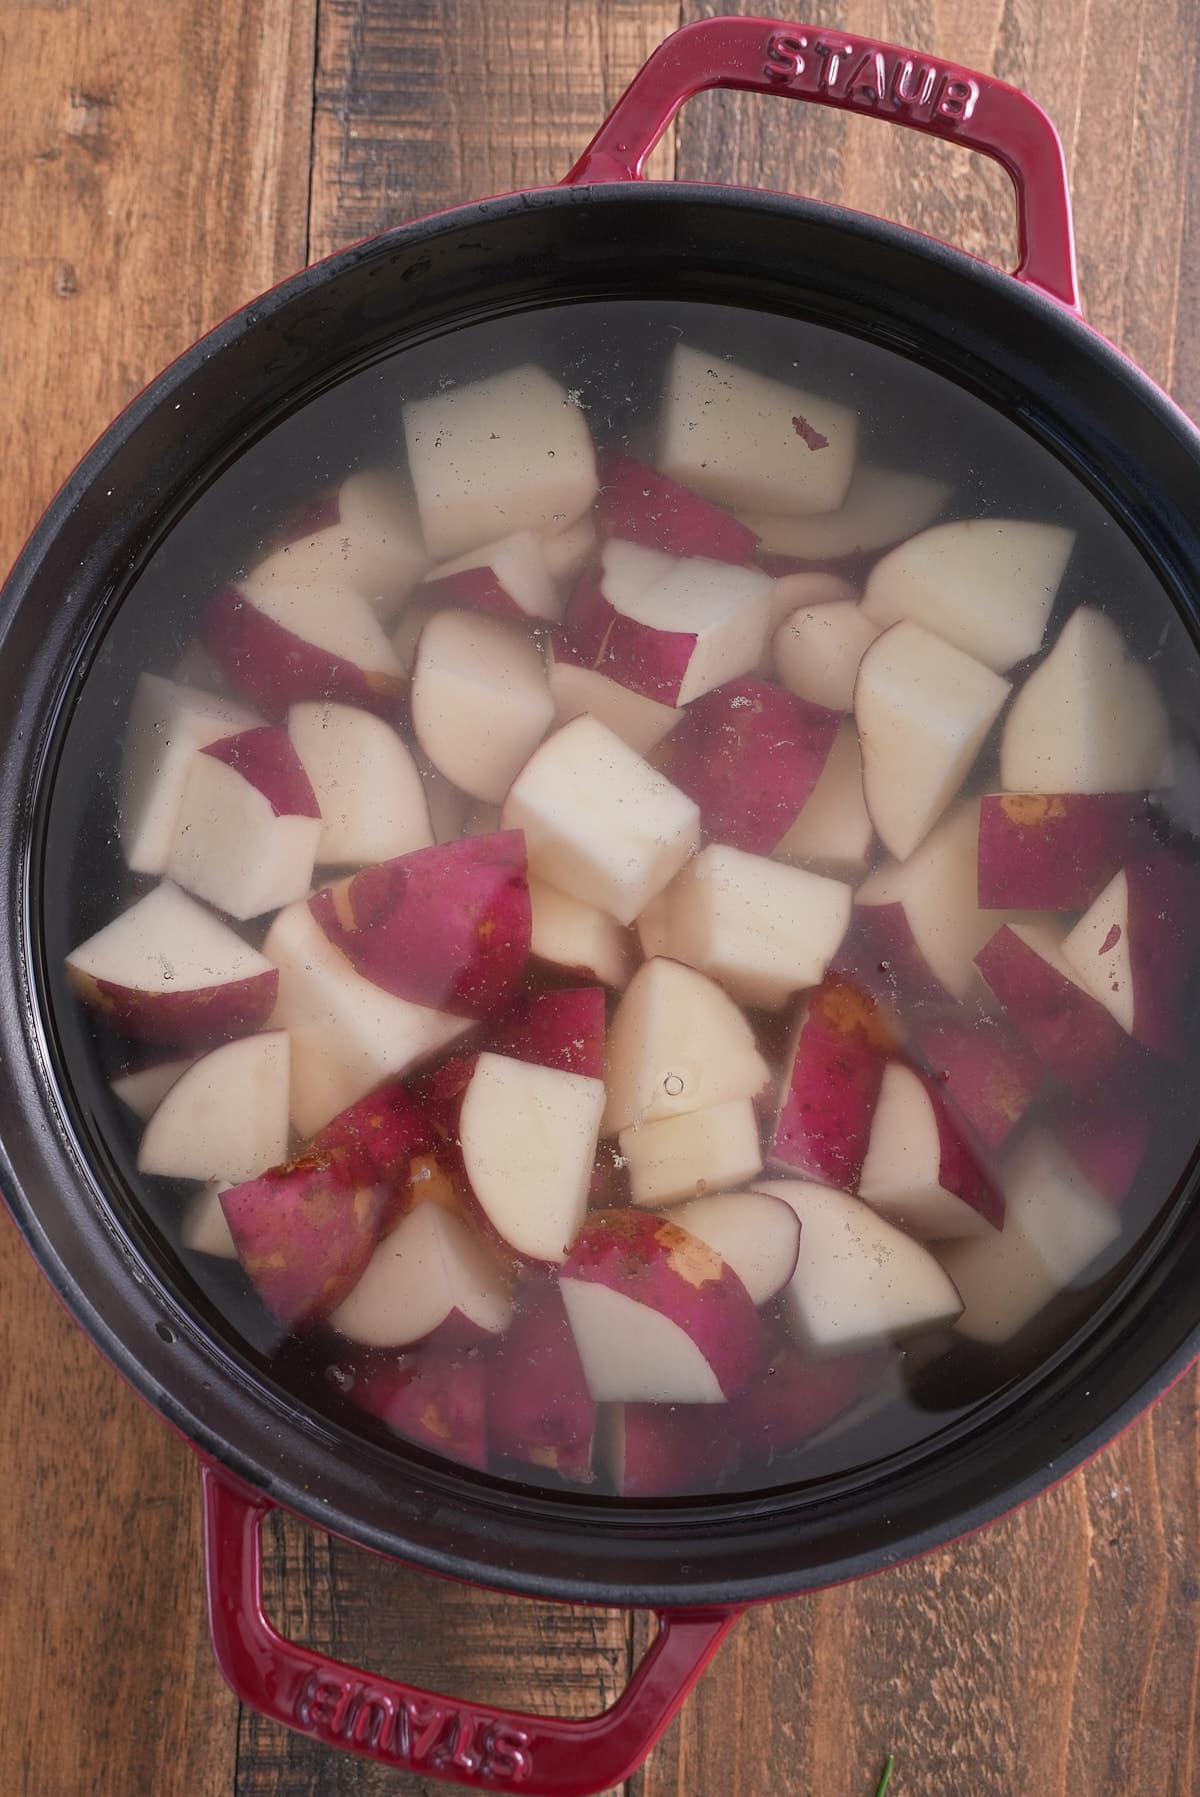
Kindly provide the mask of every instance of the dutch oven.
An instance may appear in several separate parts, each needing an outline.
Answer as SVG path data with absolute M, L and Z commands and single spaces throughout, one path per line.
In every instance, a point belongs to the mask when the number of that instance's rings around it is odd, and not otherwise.
M 1027 96 L 989 77 L 875 41 L 750 17 L 687 25 L 652 54 L 564 183 L 453 208 L 350 247 L 255 300 L 178 359 L 107 430 L 54 500 L 13 570 L 0 611 L 0 822 L 5 896 L 0 949 L 0 1176 L 19 1229 L 62 1301 L 116 1368 L 201 1457 L 211 1629 L 218 1663 L 240 1699 L 288 1726 L 386 1763 L 484 1788 L 575 1795 L 616 1785 L 644 1758 L 743 1606 L 856 1578 L 960 1537 L 1057 1481 L 1110 1440 L 1185 1370 L 1200 1348 L 1200 1229 L 1192 1158 L 1127 1270 L 1059 1352 L 907 1453 L 807 1485 L 641 1503 L 516 1485 L 350 1428 L 286 1385 L 212 1304 L 140 1207 L 104 1129 L 104 1106 L 79 1071 L 78 1025 L 54 995 L 63 944 L 63 836 L 88 829 L 65 743 L 82 695 L 113 677 L 108 632 L 135 577 L 200 492 L 273 422 L 352 365 L 475 322 L 584 300 L 683 299 L 813 321 L 921 364 L 1019 426 L 1090 489 L 1163 586 L 1191 642 L 1200 627 L 1200 437 L 1172 402 L 1079 316 L 1063 153 L 1051 122 Z M 282 1638 L 263 1614 L 260 1530 L 272 1506 L 413 1567 L 540 1599 L 654 1608 L 659 1634 L 617 1705 L 587 1722 L 508 1714 L 366 1674 Z M 1021 254 L 1013 275 L 896 225 L 820 203 L 724 186 L 642 182 L 643 162 L 684 100 L 720 86 L 839 107 L 933 134 L 998 159 L 1016 184 Z

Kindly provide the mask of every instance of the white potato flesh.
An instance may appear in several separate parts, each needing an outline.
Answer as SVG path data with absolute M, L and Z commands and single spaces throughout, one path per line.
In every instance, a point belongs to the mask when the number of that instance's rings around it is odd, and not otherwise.
M 772 513 L 805 514 L 831 511 L 844 503 L 856 456 L 857 420 L 851 409 L 682 343 L 673 350 L 662 393 L 656 465 L 664 473 L 711 499 L 735 509 Z
M 915 623 L 905 621 L 889 627 L 867 650 L 860 665 L 853 706 L 862 749 L 864 797 L 876 832 L 892 854 L 901 861 L 912 854 L 960 790 L 1011 689 L 1008 682 L 982 664 Z
M 882 628 L 904 619 L 914 621 L 1001 674 L 1041 648 L 1048 619 L 1075 540 L 1075 532 L 1059 526 L 1016 519 L 970 519 L 939 525 L 907 540 L 876 563 L 869 576 L 862 603 L 864 613 Z
M 548 666 L 548 680 L 558 722 L 562 724 L 582 715 L 592 716 L 639 754 L 646 755 L 663 739 L 679 720 L 679 710 L 632 691 L 599 672 L 554 657 L 552 650 Z
M 804 869 L 721 845 L 711 845 L 691 860 L 669 891 L 671 953 L 722 983 L 741 1002 L 769 1009 L 780 1009 L 794 993 L 820 983 L 849 926 L 853 894 L 851 886 Z
M 948 1244 L 939 1250 L 939 1258 L 963 1296 L 964 1311 L 955 1328 L 970 1339 L 997 1344 L 1017 1333 L 1062 1289 L 1086 1282 L 1090 1268 L 1120 1237 L 1120 1221 L 1112 1206 L 1099 1197 L 1075 1162 L 1048 1132 L 1035 1129 L 1022 1139 L 1005 1162 L 1001 1181 L 1006 1201 L 1005 1229 L 976 1240 Z
M 743 1282 L 756 1308 L 767 1302 L 785 1288 L 796 1267 L 801 1230 L 798 1217 L 786 1202 L 765 1192 L 743 1191 L 730 1193 L 713 1193 L 689 1199 L 671 1209 L 670 1219 L 715 1250 Z
M 144 1122 L 148 1120 L 170 1089 L 193 1062 L 195 1056 L 165 1060 L 118 1076 L 111 1081 L 111 1089 L 116 1097 L 137 1117 Z
M 382 719 L 358 707 L 318 702 L 297 704 L 288 712 L 288 733 L 314 791 L 322 817 L 316 858 L 319 865 L 361 866 L 432 845 L 434 839 L 423 782 L 413 756 L 399 735 Z
M 267 796 L 238 769 L 199 751 L 192 758 L 178 812 L 166 873 L 176 884 L 236 919 L 248 920 L 284 906 L 308 893 L 323 825 L 320 817 L 278 814 Z
M 279 969 L 279 990 L 271 1025 L 288 1029 L 291 1039 L 291 1117 L 298 1134 L 307 1140 L 330 1119 L 390 1075 L 404 1075 L 470 1030 L 471 1021 L 398 998 L 358 974 L 345 956 L 328 941 L 303 900 L 278 912 L 264 941 L 265 964 Z
M 501 591 L 527 616 L 543 620 L 556 620 L 561 612 L 560 598 L 546 561 L 544 539 L 529 531 L 520 531 L 491 544 L 478 547 L 431 569 L 425 578 L 430 582 L 453 582 L 457 576 L 490 572 Z
M 172 1086 L 148 1122 L 138 1150 L 138 1171 L 168 1177 L 236 1182 L 249 1179 L 284 1160 L 287 1151 L 290 1059 L 287 1031 L 273 1030 L 227 1043 L 199 1057 Z
M 957 1317 L 963 1305 L 953 1281 L 928 1249 L 888 1222 L 860 1199 L 808 1181 L 758 1181 L 758 1189 L 783 1199 L 795 1212 L 802 1228 L 797 1268 L 783 1296 L 789 1326 L 803 1344 L 817 1351 L 844 1352 Z
M 236 703 L 151 674 L 140 675 L 125 732 L 118 786 L 118 813 L 122 850 L 132 872 L 158 875 L 164 873 L 174 837 L 180 803 L 194 751 L 256 725 L 255 715 Z
M 620 1132 L 617 1145 L 628 1167 L 633 1203 L 649 1208 L 698 1197 L 705 1192 L 738 1186 L 761 1171 L 762 1157 L 754 1101 L 743 1097 L 713 1107 L 630 1127 Z
M 645 962 L 633 976 L 618 1005 L 607 1039 L 605 1080 L 608 1097 L 601 1130 L 607 1135 L 634 1125 L 715 1106 L 728 1100 L 754 1097 L 770 1082 L 769 1070 L 756 1045 L 752 1029 L 740 1010 L 719 986 L 695 970 L 676 961 L 657 958 Z
M 348 588 L 370 602 L 380 618 L 391 620 L 424 575 L 430 559 L 425 548 L 411 488 L 401 476 L 390 470 L 366 470 L 346 478 L 335 495 L 336 521 L 282 545 L 256 566 L 242 584 L 253 594 L 276 584 L 283 586 L 310 585 L 331 589 Z
M 925 528 L 943 507 L 952 490 L 945 482 L 860 461 L 856 466 L 843 502 L 837 509 L 808 516 L 746 512 L 739 513 L 741 521 L 760 538 L 760 552 L 815 561 L 826 561 L 884 548 Z
M 627 925 L 673 877 L 699 844 L 699 808 L 608 729 L 590 717 L 581 717 L 562 727 L 537 749 L 514 782 L 503 805 L 503 827 L 525 831 L 531 872 L 557 888 L 605 910 Z
M 721 1403 L 727 1401 L 714 1371 L 695 1340 L 663 1313 L 605 1285 L 563 1277 L 560 1288 L 590 1393 L 595 1402 Z
M 781 684 L 805 700 L 834 710 L 849 711 L 853 706 L 855 684 L 862 656 L 882 629 L 856 602 L 843 601 L 826 604 L 804 605 L 792 612 L 776 631 L 773 640 L 774 663 Z
M 1001 745 L 1001 785 L 1005 791 L 1044 793 L 1141 791 L 1169 785 L 1172 777 L 1169 717 L 1150 671 L 1133 659 L 1116 624 L 1097 610 L 1082 606 L 1069 616 L 1048 656 L 1032 672 L 1016 696 L 1005 721 Z
M 520 627 L 466 611 L 446 610 L 431 618 L 420 638 L 413 675 L 411 701 L 414 731 L 426 756 L 448 780 L 475 798 L 499 804 L 514 778 L 555 720 L 554 706 L 540 654 Z
M 628 975 L 630 952 L 628 934 L 607 912 L 565 893 L 534 877 L 529 882 L 531 913 L 531 952 L 535 957 L 572 972 L 580 972 L 616 989 L 624 986 Z
M 616 607 L 624 617 L 653 631 L 695 633 L 695 643 L 674 700 L 681 707 L 757 666 L 762 656 L 770 623 L 770 602 L 773 582 L 762 570 L 698 558 L 675 561 L 669 572 Z
M 979 1211 L 939 1183 L 942 1147 L 937 1117 L 923 1081 L 912 1069 L 893 1061 L 885 1069 L 871 1125 L 869 1143 L 858 1184 L 858 1195 L 880 1214 L 922 1240 L 940 1240 L 996 1233 L 993 1227 Z
M 234 1182 L 214 1180 L 190 1197 L 183 1210 L 180 1229 L 182 1245 L 190 1251 L 232 1261 L 238 1259 L 237 1249 L 220 1201 L 221 1194 Z
M 499 1262 L 469 1226 L 436 1202 L 418 1203 L 379 1243 L 355 1287 L 328 1318 L 329 1326 L 346 1338 L 371 1348 L 402 1348 L 420 1341 L 452 1318 L 461 1318 L 483 1335 L 499 1335 L 512 1319 L 508 1276 Z
M 403 672 L 393 647 L 369 601 L 353 591 L 333 584 L 296 585 L 276 581 L 240 587 L 243 604 L 250 604 L 265 617 L 303 641 L 368 673 L 397 681 Z
M 772 853 L 776 860 L 811 866 L 814 870 L 851 883 L 861 879 L 871 860 L 875 837 L 862 790 L 862 763 L 857 732 L 852 722 L 841 724 L 817 782 L 801 810 Z
M 402 410 L 408 457 L 426 545 L 432 555 L 443 560 L 521 530 L 545 532 L 567 529 L 587 511 L 599 487 L 588 421 L 560 384 L 538 366 L 525 365 L 406 404 Z
M 69 970 L 92 979 L 141 993 L 171 995 L 214 989 L 268 972 L 272 963 L 177 886 L 165 880 L 66 957 Z
M 584 1221 L 605 1095 L 602 1081 L 502 1055 L 480 1054 L 461 1105 L 458 1128 L 464 1168 L 474 1196 L 495 1232 L 518 1253 L 539 1261 L 562 1262 Z

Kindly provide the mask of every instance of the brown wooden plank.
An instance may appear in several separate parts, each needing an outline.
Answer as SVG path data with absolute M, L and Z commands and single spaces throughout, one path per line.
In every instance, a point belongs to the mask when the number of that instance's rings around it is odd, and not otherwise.
M 456 202 L 556 181 L 564 175 L 618 94 L 651 50 L 679 22 L 678 0 L 602 0 L 590 5 L 523 0 L 496 9 L 486 0 L 418 0 L 400 7 L 388 0 L 322 0 L 310 231 L 314 258 L 355 239 Z M 670 173 L 670 145 L 654 163 L 654 173 Z
M 0 277 L 5 298 L 0 367 L 6 403 L 0 412 L 0 561 L 7 563 L 52 491 L 113 412 L 193 336 L 304 258 L 313 7 L 302 0 L 189 0 L 166 6 L 135 0 L 99 7 L 7 3 L 0 6 Z M 5 1523 L 0 1549 L 0 1738 L 6 1787 L 29 1797 L 125 1797 L 152 1792 L 227 1797 L 232 1782 L 236 1705 L 213 1667 L 203 1619 L 196 1462 L 98 1357 L 58 1307 L 5 1218 L 0 1224 L 0 1485 Z
M 794 1791 L 839 1797 L 871 1792 L 888 1749 L 898 1754 L 894 1790 L 906 1797 L 1011 1797 L 1016 1791 L 1054 1797 L 1081 1790 L 1132 1797 L 1197 1791 L 1196 1706 L 1199 1653 L 1196 1380 L 1189 1377 L 1152 1414 L 1064 1487 L 966 1543 L 859 1585 L 749 1615 L 633 1788 L 642 1797 Z M 1090 317 L 1195 411 L 1200 404 L 1200 160 L 1196 152 L 1198 7 L 1067 5 L 871 2 L 850 6 L 809 5 L 806 20 L 909 43 L 997 73 L 1034 93 L 1058 121 L 1072 166 L 1084 302 Z M 687 107 L 677 139 L 681 174 L 721 173 L 856 205 L 933 232 L 1006 264 L 1012 259 L 1012 207 L 1001 176 L 978 158 L 864 121 L 744 96 L 706 96 Z

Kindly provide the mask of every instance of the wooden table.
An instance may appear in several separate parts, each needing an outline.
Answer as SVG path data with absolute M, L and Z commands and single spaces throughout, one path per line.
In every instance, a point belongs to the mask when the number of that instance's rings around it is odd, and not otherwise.
M 453 201 L 557 178 L 650 48 L 684 18 L 715 8 L 656 0 L 98 0 L 0 0 L 0 267 L 3 282 L 0 559 L 7 563 L 52 491 L 102 425 L 161 365 L 224 315 L 291 270 L 373 230 Z M 1197 1382 L 1191 1376 L 1115 1446 L 1049 1496 L 965 1544 L 850 1588 L 763 1609 L 744 1621 L 644 1771 L 629 1782 L 630 1797 L 869 1797 L 888 1748 L 897 1754 L 892 1797 L 1157 1797 L 1200 1791 L 1195 1718 L 1200 1657 Z M 202 1611 L 196 1462 L 124 1387 L 54 1303 L 5 1217 L 0 1242 L 0 1784 L 12 1797 L 305 1797 L 426 1791 L 423 1781 L 353 1762 L 240 1712 L 211 1663 Z M 1071 164 L 1087 316 L 1200 415 L 1200 0 L 815 0 L 811 21 L 921 45 L 1029 88 L 1057 119 Z M 641 1618 L 543 1608 L 383 1567 L 296 1524 L 277 1528 L 270 1574 L 274 1611 L 293 1631 L 370 1665 L 481 1697 L 581 1714 L 612 1699 L 646 1635 Z M 656 160 L 663 173 L 756 181 L 889 214 L 1001 261 L 1011 260 L 1012 207 L 1002 175 L 961 151 L 834 115 L 738 96 L 690 105 Z

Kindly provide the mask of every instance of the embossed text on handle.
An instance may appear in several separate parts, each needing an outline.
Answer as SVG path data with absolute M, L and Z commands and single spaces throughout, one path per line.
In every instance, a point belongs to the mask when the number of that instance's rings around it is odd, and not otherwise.
M 931 59 L 917 60 L 890 46 L 859 39 L 849 42 L 838 34 L 773 31 L 766 41 L 763 76 L 799 93 L 841 103 L 859 109 L 900 115 L 924 123 L 940 122 L 950 130 L 970 120 L 980 95 L 977 82 Z

